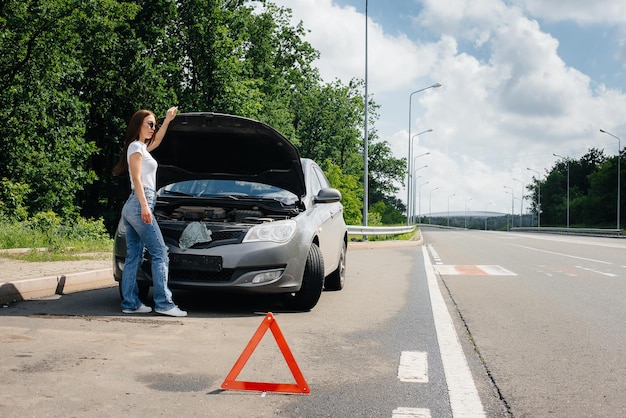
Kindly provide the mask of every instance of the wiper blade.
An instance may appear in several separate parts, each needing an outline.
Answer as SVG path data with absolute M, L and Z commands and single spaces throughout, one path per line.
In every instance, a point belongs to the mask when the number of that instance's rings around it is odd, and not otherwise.
M 194 197 L 194 195 L 187 193 L 178 191 L 168 190 L 163 190 L 162 193 L 166 193 L 171 195 L 189 197 Z

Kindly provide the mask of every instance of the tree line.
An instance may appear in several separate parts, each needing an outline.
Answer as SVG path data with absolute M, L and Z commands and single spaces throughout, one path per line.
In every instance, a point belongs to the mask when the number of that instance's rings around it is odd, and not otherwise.
M 592 148 L 578 160 L 567 157 L 562 157 L 547 171 L 544 178 L 533 177 L 533 181 L 527 188 L 531 204 L 530 209 L 533 213 L 537 212 L 540 191 L 541 212 L 540 217 L 541 226 L 565 227 L 568 222 L 568 205 L 569 207 L 569 224 L 573 227 L 606 228 L 616 228 L 618 188 L 618 158 L 623 159 L 624 152 L 620 149 L 620 156 L 606 156 L 603 150 Z M 620 188 L 624 183 L 622 171 L 619 166 Z M 624 214 L 624 205 L 620 201 L 620 219 Z M 624 201 L 624 193 L 620 192 L 620 200 Z
M 102 218 L 111 232 L 129 191 L 128 180 L 111 176 L 111 171 L 121 151 L 126 123 L 135 110 L 147 108 L 162 116 L 167 108 L 177 104 L 181 111 L 209 111 L 234 114 L 263 121 L 275 128 L 296 145 L 302 155 L 320 162 L 333 185 L 342 191 L 347 224 L 360 224 L 362 213 L 364 100 L 362 80 L 324 82 L 313 63 L 320 55 L 305 39 L 306 29 L 302 23 L 291 25 L 291 11 L 266 1 L 224 0 L 162 0 L 140 1 L 99 0 L 0 0 L 0 199 L 0 218 L 21 221 L 39 212 L 52 211 L 63 217 Z M 406 171 L 406 160 L 393 158 L 388 144 L 376 135 L 377 104 L 369 98 L 369 205 L 376 213 L 373 219 L 385 224 L 403 222 L 404 204 L 394 197 Z
M 508 230 L 513 227 L 523 226 L 524 227 L 537 226 L 540 220 L 540 227 L 559 227 L 600 228 L 615 229 L 617 225 L 618 169 L 620 176 L 620 188 L 624 183 L 621 166 L 618 168 L 618 156 L 606 156 L 603 150 L 591 148 L 581 158 L 560 157 L 553 166 L 546 170 L 542 176 L 533 176 L 532 182 L 525 187 L 526 194 L 521 197 L 529 203 L 521 217 L 519 213 L 485 217 L 481 216 L 423 217 L 421 222 L 454 227 L 474 229 Z M 620 218 L 624 219 L 625 210 L 623 202 L 624 196 L 623 190 L 620 194 Z M 539 220 L 537 214 L 538 207 L 541 211 Z M 625 155 L 622 150 L 620 159 Z

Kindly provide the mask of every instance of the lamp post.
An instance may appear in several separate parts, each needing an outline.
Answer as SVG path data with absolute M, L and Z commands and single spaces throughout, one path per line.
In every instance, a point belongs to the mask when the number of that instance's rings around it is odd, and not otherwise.
M 519 226 L 522 227 L 523 219 L 523 209 L 524 189 L 524 183 L 520 180 L 513 178 L 513 180 L 519 182 L 522 186 L 522 188 L 520 196 L 520 221 Z
M 510 193 L 512 197 L 511 204 L 511 229 L 515 226 L 513 225 L 514 213 L 514 192 L 512 187 L 508 186 L 505 185 L 504 188 L 507 188 L 511 190 Z M 505 193 L 509 193 L 508 191 Z M 507 221 L 507 225 L 508 227 L 508 223 Z
M 363 225 L 368 226 L 368 203 L 369 195 L 368 191 L 369 187 L 368 178 L 368 114 L 368 40 L 368 0 L 365 0 L 365 60 L 364 91 L 364 187 L 363 210 Z
M 409 221 L 413 220 L 415 213 L 414 214 L 414 209 L 413 207 L 415 206 L 414 202 L 410 202 L 412 203 L 411 206 L 413 208 L 411 211 L 407 210 L 407 213 L 409 217 Z M 420 170 L 428 167 L 428 165 L 425 165 L 417 168 L 415 168 L 414 173 L 416 173 Z M 410 196 L 411 200 L 413 200 L 416 198 L 413 196 L 414 194 L 413 192 Z
M 427 181 L 425 182 L 420 184 L 418 188 L 418 210 L 417 223 L 420 223 L 421 219 L 421 187 L 424 185 L 429 183 L 429 181 Z
M 407 200 L 407 212 L 408 220 L 414 219 L 415 211 L 415 200 L 414 191 L 416 182 L 416 178 L 411 176 L 408 183 L 407 188 L 408 195 L 407 196 L 409 200 Z M 413 167 L 412 174 L 416 172 L 421 168 L 427 167 L 427 164 L 419 168 L 414 168 L 416 165 L 417 158 L 428 155 L 430 155 L 430 152 L 427 152 L 414 157 L 410 166 Z M 423 132 L 429 132 L 428 130 Z M 413 136 L 420 135 L 417 134 Z
M 451 194 L 453 195 L 448 196 L 448 200 L 447 215 L 447 224 L 448 228 L 450 224 L 450 208 L 449 210 L 450 202 L 450 198 L 455 196 L 455 194 Z
M 429 129 L 418 133 L 409 138 L 409 151 L 407 159 L 407 172 L 408 176 L 407 181 L 407 225 L 410 224 L 411 215 L 414 213 L 411 203 L 413 199 L 412 196 L 413 184 L 414 182 L 412 178 L 413 168 L 415 164 L 415 159 L 422 156 L 428 155 L 431 153 L 429 152 L 424 153 L 412 158 L 413 142 L 414 138 L 425 133 L 432 132 L 432 129 Z
M 618 161 L 617 187 L 617 229 L 620 230 L 620 210 L 621 186 L 620 182 L 621 176 L 620 171 L 621 149 L 621 142 L 620 138 L 600 128 L 600 132 L 604 133 L 613 137 L 618 140 L 618 151 L 617 155 Z
M 567 164 L 567 207 L 566 216 L 567 228 L 569 228 L 570 224 L 570 164 L 569 160 L 562 156 L 555 153 L 553 153 L 554 156 L 563 159 Z
M 429 206 L 429 225 L 431 222 L 431 217 L 432 211 L 431 213 L 432 196 L 432 192 L 439 189 L 438 186 L 430 191 Z
M 489 203 L 485 204 L 484 217 L 485 218 L 484 225 L 484 229 L 486 232 L 487 228 L 487 206 L 493 203 L 491 202 L 487 202 Z
M 415 160 L 420 157 L 422 157 L 425 155 L 430 155 L 430 152 L 426 152 L 415 157 L 410 161 L 407 160 L 407 165 L 409 172 L 409 178 L 407 184 L 407 195 L 406 208 L 407 220 L 411 219 L 411 218 L 415 213 L 415 209 L 413 203 L 415 199 L 413 196 L 415 187 L 413 185 L 415 181 L 412 176 L 414 170 L 411 168 L 415 167 Z M 423 134 L 434 131 L 432 129 L 428 129 L 412 136 L 409 142 L 410 148 L 409 159 L 411 154 L 413 154 L 413 140 L 417 137 Z
M 539 179 L 540 174 L 538 171 L 528 168 L 526 169 L 528 170 L 537 173 L 538 194 L 537 207 L 537 227 L 540 228 L 540 224 L 541 204 L 540 181 L 540 177 Z
M 464 226 L 466 230 L 467 228 L 467 202 L 472 200 L 472 198 L 470 198 L 465 200 L 465 209 Z
M 409 101 L 409 120 L 408 126 L 409 146 L 407 158 L 407 225 L 409 224 L 409 220 L 410 216 L 408 211 L 410 203 L 410 187 L 409 187 L 411 171 L 411 166 L 410 168 L 412 153 L 411 140 L 412 138 L 411 133 L 412 117 L 411 119 L 412 102 L 412 98 L 414 94 L 418 93 L 431 88 L 436 88 L 441 87 L 441 83 L 436 83 L 432 85 L 415 91 L 410 94 Z M 366 11 L 367 9 L 367 3 L 366 5 Z

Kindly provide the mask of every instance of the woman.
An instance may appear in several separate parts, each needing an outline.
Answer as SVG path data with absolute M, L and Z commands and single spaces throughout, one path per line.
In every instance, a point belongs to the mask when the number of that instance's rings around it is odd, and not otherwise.
M 180 310 L 172 300 L 172 295 L 167 283 L 169 263 L 168 252 L 158 225 L 152 213 L 156 199 L 156 173 L 158 164 L 150 152 L 158 147 L 163 139 L 169 124 L 177 114 L 177 107 L 168 109 L 163 125 L 158 130 L 154 113 L 148 110 L 139 110 L 130 119 L 126 133 L 124 150 L 113 172 L 117 176 L 129 171 L 131 183 L 131 193 L 122 210 L 122 217 L 126 231 L 127 253 L 122 277 L 121 288 L 123 300 L 121 305 L 123 313 L 149 313 L 153 309 L 145 305 L 139 299 L 136 275 L 143 257 L 144 246 L 152 257 L 152 274 L 155 312 L 160 314 L 179 317 L 186 316 L 188 312 Z

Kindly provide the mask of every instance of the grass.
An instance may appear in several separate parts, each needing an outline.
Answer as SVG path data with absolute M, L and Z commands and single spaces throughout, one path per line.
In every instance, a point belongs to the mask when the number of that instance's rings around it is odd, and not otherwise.
M 0 256 L 29 261 L 59 261 L 89 259 L 104 257 L 109 257 L 112 246 L 112 241 L 107 232 L 102 220 L 88 220 L 81 218 L 70 220 L 62 220 L 52 212 L 44 212 L 36 215 L 26 221 L 19 222 L 11 221 L 0 221 Z M 24 249 L 16 252 L 1 251 L 1 250 Z
M 367 235 L 367 241 L 378 241 L 401 240 L 410 240 L 414 239 L 416 235 L 419 237 L 419 229 L 416 229 L 415 231 L 404 234 L 384 235 Z M 350 242 L 351 241 L 364 241 L 364 235 L 356 234 L 350 234 L 348 238 Z

